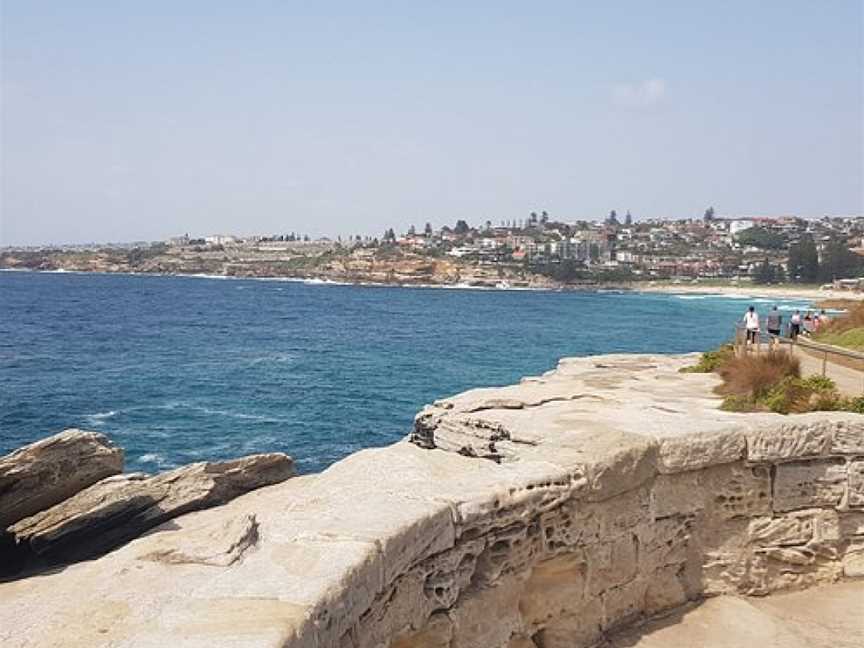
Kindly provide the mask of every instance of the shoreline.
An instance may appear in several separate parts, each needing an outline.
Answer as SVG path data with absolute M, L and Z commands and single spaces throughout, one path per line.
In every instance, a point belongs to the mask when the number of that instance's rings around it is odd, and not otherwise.
M 792 286 L 755 286 L 751 285 L 739 286 L 718 286 L 682 285 L 669 284 L 663 285 L 648 285 L 637 288 L 638 292 L 653 293 L 714 295 L 738 298 L 782 298 L 805 299 L 816 302 L 827 300 L 839 300 L 860 301 L 864 300 L 864 293 L 860 293 L 833 289 L 808 288 Z
M 144 276 L 226 280 L 244 280 L 298 283 L 309 285 L 428 289 L 440 289 L 517 292 L 566 292 L 629 293 L 714 296 L 738 299 L 774 298 L 781 299 L 801 299 L 815 302 L 830 300 L 864 301 L 864 293 L 788 285 L 781 286 L 672 284 L 657 284 L 653 282 L 634 282 L 622 284 L 561 284 L 544 286 L 474 285 L 467 283 L 411 283 L 339 280 L 323 277 L 253 276 L 195 273 L 173 273 L 116 271 L 70 270 L 63 269 L 45 270 L 26 268 L 0 268 L 0 272 L 52 274 Z

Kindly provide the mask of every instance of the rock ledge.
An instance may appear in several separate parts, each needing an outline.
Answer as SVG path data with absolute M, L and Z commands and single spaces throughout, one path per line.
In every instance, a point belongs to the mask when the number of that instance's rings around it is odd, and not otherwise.
M 434 403 L 419 414 L 410 440 L 352 455 L 322 473 L 259 489 L 214 509 L 187 514 L 97 560 L 71 566 L 61 573 L 0 584 L 0 642 L 5 646 L 243 646 L 293 648 L 575 648 L 593 646 L 653 616 L 714 595 L 759 596 L 864 576 L 864 416 L 837 412 L 791 416 L 719 412 L 713 376 L 677 373 L 692 357 L 612 356 L 563 360 L 555 371 L 503 388 L 474 390 Z

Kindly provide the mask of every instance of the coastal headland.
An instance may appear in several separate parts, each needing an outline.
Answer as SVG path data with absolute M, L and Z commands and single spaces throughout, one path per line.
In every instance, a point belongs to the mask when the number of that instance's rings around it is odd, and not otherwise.
M 609 355 L 562 360 L 555 370 L 508 387 L 477 389 L 437 401 L 418 414 L 410 437 L 392 446 L 358 452 L 321 472 L 257 489 L 216 508 L 185 514 L 99 558 L 0 584 L 0 640 L 4 646 L 242 646 L 372 648 L 574 648 L 594 646 L 640 628 L 642 621 L 696 607 L 704 613 L 770 609 L 746 601 L 818 586 L 814 600 L 834 600 L 837 613 L 860 596 L 864 564 L 864 416 L 842 412 L 793 415 L 729 413 L 719 410 L 715 375 L 679 373 L 694 356 Z M 849 646 L 862 632 L 860 615 L 826 620 L 822 627 L 833 643 L 808 642 L 800 624 L 782 628 L 788 646 Z M 721 631 L 705 646 L 722 645 Z M 796 603 L 778 596 L 775 608 Z
M 0 250 L 0 270 L 87 273 L 107 273 L 285 280 L 354 285 L 534 290 L 618 290 L 687 295 L 716 295 L 743 298 L 803 299 L 817 304 L 829 300 L 839 306 L 864 300 L 864 292 L 797 284 L 761 285 L 749 282 L 683 281 L 605 277 L 601 276 L 562 281 L 517 264 L 484 265 L 453 257 L 432 257 L 407 253 L 379 254 L 366 250 L 357 250 L 351 253 L 332 254 L 330 248 L 310 245 L 301 252 L 263 249 L 190 250 L 155 246 L 149 248 L 85 250 Z

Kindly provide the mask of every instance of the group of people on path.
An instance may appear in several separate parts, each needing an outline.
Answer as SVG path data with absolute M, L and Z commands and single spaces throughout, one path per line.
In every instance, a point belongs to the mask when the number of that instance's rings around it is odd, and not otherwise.
M 786 330 L 788 337 L 794 340 L 800 335 L 811 336 L 831 321 L 824 309 L 818 313 L 808 310 L 802 318 L 801 310 L 795 310 L 791 316 L 787 325 Z M 743 321 L 746 332 L 746 343 L 757 343 L 760 329 L 760 318 L 754 307 L 750 306 L 748 310 L 744 315 Z M 783 316 L 775 304 L 765 318 L 765 329 L 770 335 L 778 337 L 782 335 L 783 329 Z

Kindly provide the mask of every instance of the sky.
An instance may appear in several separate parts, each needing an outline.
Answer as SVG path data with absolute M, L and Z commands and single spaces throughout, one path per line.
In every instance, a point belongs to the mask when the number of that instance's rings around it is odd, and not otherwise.
M 0 0 L 0 245 L 156 240 L 178 235 L 304 233 L 313 236 L 380 235 L 386 228 L 511 220 L 542 210 L 563 221 L 601 219 L 612 209 L 640 218 L 698 218 L 709 205 L 720 215 L 844 215 L 864 213 L 864 22 L 861 0 L 534 2 L 406 2 L 176 1 L 121 2 Z

